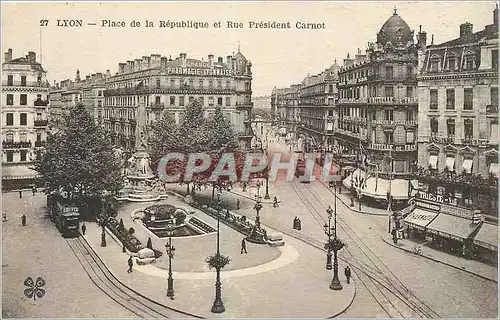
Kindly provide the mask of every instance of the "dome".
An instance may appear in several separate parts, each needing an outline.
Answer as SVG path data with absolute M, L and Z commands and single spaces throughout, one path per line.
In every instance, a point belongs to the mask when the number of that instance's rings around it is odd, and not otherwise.
M 384 46 L 389 42 L 395 47 L 404 46 L 409 42 L 413 42 L 413 33 L 406 22 L 398 15 L 395 9 L 393 14 L 384 24 L 377 35 L 377 43 L 378 43 Z

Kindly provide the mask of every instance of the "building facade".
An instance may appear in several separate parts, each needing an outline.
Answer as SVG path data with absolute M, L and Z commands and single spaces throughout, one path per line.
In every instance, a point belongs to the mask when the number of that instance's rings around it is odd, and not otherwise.
M 498 190 L 497 186 L 498 166 L 498 8 L 494 12 L 494 23 L 477 32 L 473 32 L 473 25 L 469 23 L 460 24 L 460 37 L 437 45 L 430 45 L 421 51 L 419 67 L 420 71 L 418 88 L 419 108 L 418 156 L 419 174 L 419 189 L 430 194 L 441 196 L 458 205 L 482 210 L 484 214 L 498 217 Z
M 274 110 L 276 123 L 279 129 L 278 131 L 279 135 L 288 139 L 297 139 L 297 130 L 300 123 L 300 114 L 299 101 L 300 103 L 299 93 L 300 85 L 296 84 L 286 88 L 274 88 L 272 94 L 272 109 Z
M 46 79 L 46 72 L 40 63 L 36 61 L 36 52 L 28 52 L 27 56 L 13 59 L 11 48 L 5 54 L 4 62 L 2 66 L 2 147 L 3 151 L 2 164 L 2 182 L 3 188 L 8 189 L 24 187 L 33 182 L 36 177 L 36 172 L 30 168 L 36 155 L 36 150 L 44 147 L 47 136 L 48 113 L 49 103 L 49 85 Z
M 416 88 L 417 84 L 418 44 L 414 43 L 413 32 L 395 10 L 393 14 L 384 24 L 377 35 L 377 43 L 370 43 L 365 55 L 359 51 L 353 60 L 348 55 L 339 73 L 339 101 L 336 107 L 338 118 L 337 129 L 335 135 L 335 149 L 340 156 L 356 156 L 359 168 L 344 183 L 347 187 L 356 189 L 358 196 L 367 197 L 387 202 L 389 193 L 394 200 L 408 200 L 409 178 L 417 158 L 417 114 L 418 108 Z M 426 37 L 423 32 L 419 37 Z
M 253 136 L 251 125 L 251 113 L 253 105 L 251 98 L 252 90 L 251 86 L 252 80 L 251 62 L 245 58 L 240 51 L 235 55 L 227 56 L 225 62 L 221 56 L 215 61 L 213 55 L 208 55 L 208 61 L 188 59 L 186 53 L 182 53 L 175 60 L 155 54 L 119 64 L 118 73 L 106 79 L 104 94 L 104 108 L 102 114 L 102 121 L 106 129 L 112 133 L 112 140 L 114 144 L 122 147 L 127 151 L 134 151 L 137 142 L 143 136 L 147 137 L 154 122 L 160 119 L 165 110 L 169 111 L 177 123 L 181 121 L 186 105 L 196 100 L 200 102 L 204 109 L 206 115 L 213 113 L 216 106 L 220 107 L 239 135 L 242 146 L 249 147 Z

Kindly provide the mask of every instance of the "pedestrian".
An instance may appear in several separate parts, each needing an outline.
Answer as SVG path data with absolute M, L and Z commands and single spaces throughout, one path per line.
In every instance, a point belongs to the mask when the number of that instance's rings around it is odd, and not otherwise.
M 33 197 L 37 191 L 36 186 L 34 186 L 32 187 L 32 191 Z
M 293 229 L 298 229 L 297 225 L 298 219 L 296 215 L 293 221 Z
M 241 209 L 240 208 L 240 201 L 241 200 L 237 199 L 237 204 L 236 202 L 237 210 Z
M 348 284 L 350 283 L 351 271 L 349 266 L 346 266 L 344 273 L 346 277 L 347 281 L 347 285 Z
M 278 200 L 276 196 L 274 196 L 273 201 L 273 207 L 279 207 L 279 204 Z
M 392 232 L 393 240 L 394 244 L 397 244 L 397 232 L 396 228 L 393 228 L 391 234 Z
M 297 230 L 299 230 L 300 232 L 301 228 L 301 222 L 300 218 L 297 218 Z
M 240 254 L 243 254 L 244 251 L 245 255 L 247 253 L 246 244 L 245 238 L 243 238 L 241 244 L 241 249 Z
M 24 213 L 21 218 L 22 224 L 22 226 L 26 226 L 26 217 Z
M 22 198 L 22 189 L 19 189 L 19 198 Z
M 6 212 L 3 212 L 2 219 L 3 222 L 6 222 L 7 220 Z
M 83 223 L 81 228 L 83 236 L 84 235 L 85 235 L 86 230 L 86 226 L 85 223 Z
M 129 270 L 128 268 L 127 273 L 131 273 L 132 272 L 133 262 L 132 256 L 129 256 L 128 263 Z

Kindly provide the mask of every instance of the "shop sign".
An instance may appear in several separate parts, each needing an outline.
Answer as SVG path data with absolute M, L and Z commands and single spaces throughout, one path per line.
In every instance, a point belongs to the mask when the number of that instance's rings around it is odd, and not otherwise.
M 416 200 L 416 205 L 419 207 L 430 209 L 436 211 L 440 211 L 441 206 L 425 202 L 417 201 Z
M 420 191 L 419 191 L 417 196 L 421 199 L 427 200 L 439 203 L 457 205 L 457 201 L 456 198 L 448 197 L 447 197 L 443 195 L 438 195 L 426 192 Z
M 167 68 L 167 73 L 170 74 L 186 75 L 199 76 L 232 76 L 234 75 L 234 71 L 229 69 L 222 69 L 200 68 L 181 68 L 183 67 L 175 68 L 169 68 L 171 67 Z
M 473 211 L 469 209 L 458 207 L 451 206 L 447 205 L 443 205 L 442 207 L 441 205 L 441 212 L 460 217 L 467 219 L 473 219 Z

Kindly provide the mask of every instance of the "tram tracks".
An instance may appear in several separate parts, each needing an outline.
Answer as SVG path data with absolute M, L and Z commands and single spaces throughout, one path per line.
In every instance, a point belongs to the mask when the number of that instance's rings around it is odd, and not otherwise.
M 353 248 L 346 247 L 340 253 L 340 259 L 349 263 L 354 270 L 358 278 L 361 283 L 389 317 L 414 317 L 435 318 L 440 316 L 412 293 L 376 255 L 346 222 L 342 218 L 338 216 L 338 224 L 348 237 L 354 246 Z M 299 190 L 297 183 L 293 182 L 292 187 L 299 198 L 311 215 L 322 229 L 327 220 L 322 213 L 326 208 L 310 186 L 305 186 Z M 290 233 L 279 230 L 306 243 L 323 251 L 325 251 L 323 242 L 297 233 Z M 302 189 L 306 189 L 310 196 L 305 195 Z M 396 300 L 388 297 L 392 295 Z M 392 277 L 387 277 L 388 272 Z M 321 210 L 316 209 L 319 206 Z
M 204 318 L 199 316 L 182 311 L 166 306 L 151 299 L 139 293 L 125 285 L 112 274 L 88 243 L 79 237 L 76 238 L 66 239 L 68 245 L 79 261 L 87 274 L 94 284 L 107 295 L 116 302 L 140 318 Z

